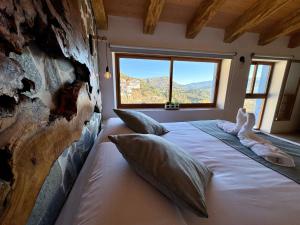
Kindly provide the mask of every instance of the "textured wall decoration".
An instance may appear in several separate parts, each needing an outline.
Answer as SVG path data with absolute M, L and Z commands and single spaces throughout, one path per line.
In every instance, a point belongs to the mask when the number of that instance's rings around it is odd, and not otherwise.
M 74 143 L 69 147 L 67 148 L 53 165 L 49 174 L 45 181 L 39 194 L 34 208 L 28 221 L 27 225 L 45 225 L 54 224 L 61 209 L 85 161 L 88 154 L 92 147 L 97 135 L 100 124 L 100 117 L 99 113 L 94 113 L 88 124 L 84 128 L 80 140 Z
M 90 0 L 0 0 L 0 224 L 7 225 L 21 225 L 26 224 L 45 180 L 52 166 L 57 166 L 57 159 L 64 151 L 70 152 L 74 145 L 79 145 L 77 141 L 84 135 L 94 111 L 101 111 L 101 100 L 99 88 L 96 45 L 95 41 L 89 38 L 96 34 L 96 30 Z M 30 220 L 38 214 L 34 211 Z M 92 126 L 88 129 L 99 129 Z

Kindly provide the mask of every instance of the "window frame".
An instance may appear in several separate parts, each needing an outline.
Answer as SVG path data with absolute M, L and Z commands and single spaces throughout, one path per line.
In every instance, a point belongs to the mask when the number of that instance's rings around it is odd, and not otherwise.
M 247 99 L 260 99 L 264 100 L 264 101 L 260 115 L 260 116 L 257 129 L 258 131 L 261 127 L 263 117 L 265 110 L 266 105 L 269 93 L 269 91 L 273 74 L 274 67 L 275 63 L 274 62 L 258 61 L 252 61 L 251 65 L 254 65 L 255 67 L 253 73 L 251 89 L 251 93 L 247 93 L 247 88 L 246 91 L 244 102 Z M 254 93 L 254 89 L 256 80 L 257 73 L 257 69 L 259 65 L 267 65 L 271 67 L 270 71 L 269 71 L 267 84 L 265 93 Z M 248 73 L 248 77 L 249 79 L 249 75 Z M 247 82 L 247 86 L 248 88 L 248 84 Z
M 173 77 L 173 67 L 174 61 L 183 61 L 204 62 L 208 62 L 217 63 L 217 68 L 215 80 L 214 93 L 214 98 L 212 103 L 179 103 L 181 108 L 212 108 L 216 107 L 217 100 L 219 87 L 222 59 L 210 58 L 202 58 L 182 57 L 174 56 L 152 55 L 148 54 L 126 53 L 115 53 L 115 61 L 116 77 L 115 75 L 116 83 L 116 92 L 117 108 L 164 108 L 165 103 L 161 104 L 122 104 L 121 101 L 120 75 L 120 58 L 144 59 L 161 60 L 166 60 L 170 61 L 169 86 L 169 96 L 168 101 L 171 101 L 172 97 Z

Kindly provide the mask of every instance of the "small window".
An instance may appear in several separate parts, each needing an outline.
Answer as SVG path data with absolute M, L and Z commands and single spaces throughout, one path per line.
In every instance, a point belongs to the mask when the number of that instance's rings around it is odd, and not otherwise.
M 256 118 L 256 123 L 254 128 L 259 129 L 261 125 L 263 115 L 266 101 L 268 94 L 268 89 L 270 84 L 270 80 L 272 73 L 273 63 L 267 62 L 253 62 L 250 68 L 247 86 L 246 95 L 244 103 L 244 108 L 246 108 L 247 112 L 251 112 L 255 114 Z
M 116 64 L 117 74 L 116 78 L 117 88 L 117 104 L 119 108 L 132 108 L 163 107 L 166 102 L 178 102 L 181 107 L 215 107 L 217 95 L 219 75 L 221 60 L 217 59 L 195 59 L 164 56 L 121 54 L 116 54 Z
M 271 65 L 267 64 L 252 64 L 250 68 L 247 87 L 247 94 L 265 94 L 267 90 L 267 86 L 269 79 L 271 69 Z

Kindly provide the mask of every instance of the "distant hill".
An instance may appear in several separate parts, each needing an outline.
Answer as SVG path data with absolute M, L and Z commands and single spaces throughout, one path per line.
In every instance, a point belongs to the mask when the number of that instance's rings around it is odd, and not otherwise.
M 169 77 L 164 76 L 164 77 L 149 78 L 145 79 L 144 79 L 146 83 L 147 83 L 152 86 L 158 88 L 165 88 L 169 86 Z
M 130 95 L 126 95 L 127 91 L 124 92 L 122 99 L 127 103 L 159 103 L 168 101 L 169 81 L 169 77 L 164 76 L 160 77 L 141 79 L 143 78 L 135 78 L 121 73 L 121 79 L 126 80 L 127 84 L 138 81 L 140 82 L 140 89 L 134 89 L 130 91 Z M 196 82 L 184 85 L 173 82 L 173 96 L 172 100 L 181 103 L 193 103 L 210 102 L 211 97 L 211 93 L 212 81 L 206 81 L 202 82 Z
M 122 75 L 125 77 L 127 77 L 127 79 L 132 79 L 143 80 L 150 85 L 154 87 L 160 88 L 167 87 L 169 84 L 169 77 L 164 76 L 160 77 L 150 78 L 143 79 L 130 77 L 126 75 Z M 182 88 L 186 90 L 200 89 L 209 88 L 212 86 L 212 81 L 205 81 L 201 82 L 195 82 L 183 85 L 175 82 L 173 82 L 173 85 L 177 86 L 178 88 Z
M 189 90 L 199 89 L 208 88 L 212 87 L 212 81 L 204 81 L 202 82 L 197 82 L 191 83 L 184 85 L 183 86 L 184 89 Z

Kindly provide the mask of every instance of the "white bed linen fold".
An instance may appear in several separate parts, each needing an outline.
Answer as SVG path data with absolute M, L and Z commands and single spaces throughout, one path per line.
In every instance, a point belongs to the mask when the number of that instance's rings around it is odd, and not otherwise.
M 108 138 L 109 135 L 124 134 L 126 134 L 135 133 L 135 132 L 128 128 L 122 120 L 118 118 L 111 118 L 107 120 L 106 120 L 103 125 L 103 129 L 102 129 L 98 139 L 99 142 L 110 142 L 110 140 Z
M 209 219 L 201 218 L 185 210 L 181 210 L 185 223 L 177 213 L 176 207 L 163 196 L 152 189 L 152 187 L 140 179 L 133 179 L 134 175 L 120 155 L 117 156 L 112 144 L 105 144 L 105 154 L 92 155 L 94 163 L 90 171 L 84 170 L 80 175 L 82 179 L 78 179 L 61 213 L 56 225 L 68 224 L 103 225 L 173 225 L 177 224 L 200 225 L 300 225 L 300 185 L 291 180 L 251 159 L 217 139 L 201 131 L 188 123 L 168 123 L 164 124 L 170 132 L 162 137 L 179 145 L 197 159 L 205 163 L 214 173 L 207 190 L 206 197 Z M 119 119 L 111 119 L 107 124 L 105 134 L 109 135 L 110 124 L 116 125 L 121 123 Z M 87 185 L 84 189 L 78 190 L 77 186 Z M 99 152 L 100 146 L 96 146 L 95 152 Z M 126 175 L 131 174 L 132 179 L 127 179 Z M 63 223 L 69 220 L 73 223 Z M 120 130 L 124 132 L 124 127 Z
M 203 132 L 188 123 L 172 123 L 168 124 L 164 124 L 170 132 L 163 137 L 177 144 L 183 148 L 197 159 L 203 161 L 214 173 L 207 191 L 206 196 L 209 218 L 205 219 L 200 218 L 185 210 L 182 212 L 187 224 L 192 225 L 280 225 L 300 225 L 300 185 L 280 174 L 262 165 L 210 135 Z

